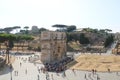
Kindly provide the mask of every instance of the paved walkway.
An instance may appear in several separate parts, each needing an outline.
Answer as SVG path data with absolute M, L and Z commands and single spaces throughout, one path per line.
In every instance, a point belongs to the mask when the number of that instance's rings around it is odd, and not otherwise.
M 94 74 L 92 72 L 84 71 L 79 71 L 75 70 L 75 71 L 70 70 L 66 70 L 64 74 L 64 72 L 60 73 L 56 74 L 58 73 L 48 72 L 50 73 L 46 74 L 42 72 L 39 73 L 38 71 L 38 67 L 42 67 L 44 65 L 40 64 L 37 64 L 31 63 L 28 61 L 28 57 L 30 56 L 25 56 L 26 55 L 22 56 L 16 56 L 16 59 L 14 63 L 13 64 L 13 69 L 11 73 L 9 68 L 6 69 L 6 73 L 2 75 L 0 75 L 0 80 L 120 80 L 120 72 L 116 73 L 117 72 L 109 73 L 98 73 L 98 72 Z

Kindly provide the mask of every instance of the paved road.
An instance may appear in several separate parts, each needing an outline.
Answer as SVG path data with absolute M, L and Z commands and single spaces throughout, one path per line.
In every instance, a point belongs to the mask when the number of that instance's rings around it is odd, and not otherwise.
M 16 58 L 15 62 L 12 64 L 14 69 L 13 69 L 11 73 L 9 68 L 6 69 L 6 74 L 0 75 L 0 80 L 115 80 L 120 80 L 120 72 L 118 72 L 118 75 L 116 72 L 112 73 L 97 73 L 93 75 L 93 73 L 92 72 L 84 71 L 79 71 L 75 70 L 74 72 L 71 70 L 67 70 L 65 71 L 65 75 L 63 74 L 64 72 L 62 73 L 54 73 L 50 72 L 48 73 L 49 75 L 46 74 L 41 72 L 39 74 L 38 69 L 38 67 L 42 67 L 44 65 L 40 64 L 37 64 L 31 63 L 28 61 L 28 57 L 31 55 L 24 56 L 26 55 L 22 56 L 15 56 Z M 48 76 L 48 78 L 46 79 L 46 76 Z M 20 65 L 21 62 L 21 67 Z M 18 75 L 17 73 L 18 71 Z

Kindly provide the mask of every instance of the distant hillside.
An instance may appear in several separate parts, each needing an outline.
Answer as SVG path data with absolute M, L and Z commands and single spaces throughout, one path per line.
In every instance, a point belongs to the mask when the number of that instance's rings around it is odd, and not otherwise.
M 106 39 L 109 34 L 104 32 L 105 33 L 101 32 L 89 32 L 82 31 L 78 32 L 71 32 L 67 33 L 67 51 L 73 51 L 88 52 L 105 52 L 107 48 L 104 48 L 104 43 Z M 30 49 L 28 50 L 39 50 L 40 52 L 40 44 L 41 46 L 40 39 L 40 34 L 38 34 L 34 36 L 34 40 L 29 42 L 29 45 L 28 42 L 22 43 L 15 43 L 14 46 L 13 50 L 18 50 L 16 49 L 20 50 L 24 50 L 22 49 L 26 50 Z M 83 34 L 84 34 L 84 35 L 89 41 L 89 43 L 87 44 L 81 44 L 79 40 L 80 39 L 80 35 Z M 5 49 L 5 48 L 4 44 L 1 44 L 1 49 Z
M 104 42 L 105 44 L 106 38 L 110 35 L 112 34 L 104 33 L 97 32 L 99 33 L 89 32 L 70 32 L 72 33 L 68 33 L 68 40 L 69 38 L 67 45 L 68 43 L 68 48 L 67 49 L 68 51 L 72 51 L 73 49 L 73 51 L 88 52 L 94 52 L 92 53 L 102 52 L 102 53 L 106 52 L 107 48 L 104 47 Z M 89 41 L 89 43 L 85 44 L 81 44 L 79 40 L 80 40 L 80 35 L 82 34 L 86 35 L 85 36 Z

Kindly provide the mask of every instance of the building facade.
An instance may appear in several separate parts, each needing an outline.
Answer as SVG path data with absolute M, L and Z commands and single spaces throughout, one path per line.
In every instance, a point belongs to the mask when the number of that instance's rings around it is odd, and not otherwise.
M 31 32 L 34 33 L 38 33 L 39 32 L 39 28 L 36 26 L 32 26 Z
M 66 57 L 66 34 L 63 32 L 59 32 L 49 31 L 45 31 L 41 33 L 41 54 L 42 52 L 41 57 L 41 61 L 44 63 L 50 63 L 54 62 L 59 61 Z

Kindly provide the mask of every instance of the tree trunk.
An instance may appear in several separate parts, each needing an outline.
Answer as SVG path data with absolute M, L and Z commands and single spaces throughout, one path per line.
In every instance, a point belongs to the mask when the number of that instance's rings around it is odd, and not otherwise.
M 9 48 L 6 49 L 7 61 L 6 59 L 7 63 L 10 63 L 9 54 Z
M 10 62 L 9 57 L 9 48 L 8 44 L 9 46 L 9 41 L 6 41 L 5 46 L 6 44 L 6 63 L 8 64 Z
M 0 44 L 0 51 L 1 49 L 1 42 Z

